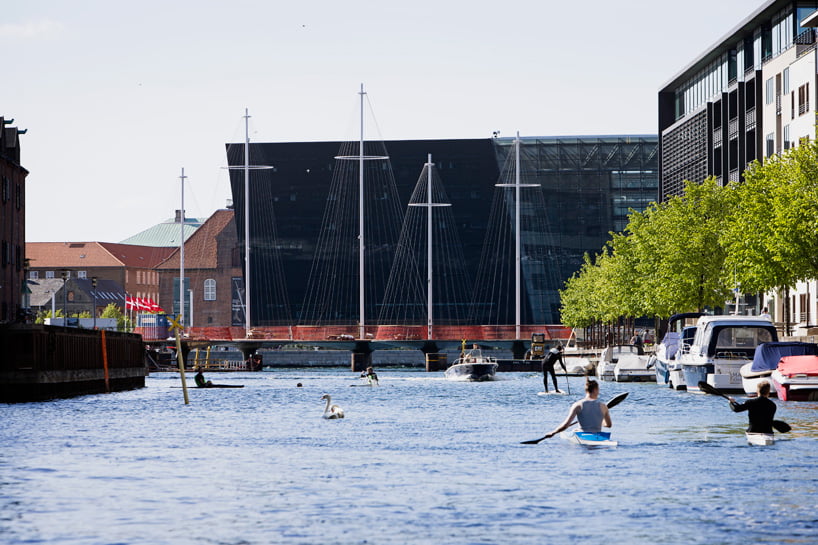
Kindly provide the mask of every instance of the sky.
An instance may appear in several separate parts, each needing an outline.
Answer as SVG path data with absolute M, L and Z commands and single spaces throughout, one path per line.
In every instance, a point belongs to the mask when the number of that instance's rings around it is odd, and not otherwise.
M 298 0 L 176 0 L 127 2 L 104 0 L 30 0 L 5 4 L 0 30 L 3 59 L 0 114 L 28 133 L 21 136 L 21 163 L 29 172 L 26 183 L 26 241 L 120 241 L 172 217 L 182 201 L 182 168 L 186 216 L 206 218 L 231 199 L 224 143 L 245 141 L 245 108 L 249 111 L 250 142 L 346 141 L 359 139 L 361 85 L 366 93 L 367 137 L 383 140 L 489 138 L 495 130 L 502 136 L 657 134 L 657 90 L 762 4 L 762 0 L 688 0 L 683 3 L 661 0 L 586 1 L 579 3 L 550 0 L 474 1 L 452 0 Z

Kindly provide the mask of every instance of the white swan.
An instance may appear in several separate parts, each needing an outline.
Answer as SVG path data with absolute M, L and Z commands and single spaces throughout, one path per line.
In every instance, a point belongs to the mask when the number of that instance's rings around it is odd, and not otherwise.
M 331 405 L 331 396 L 328 394 L 324 394 L 321 399 L 326 399 L 326 404 L 323 415 L 324 419 L 335 419 L 344 418 L 344 412 L 342 408 L 337 405 Z

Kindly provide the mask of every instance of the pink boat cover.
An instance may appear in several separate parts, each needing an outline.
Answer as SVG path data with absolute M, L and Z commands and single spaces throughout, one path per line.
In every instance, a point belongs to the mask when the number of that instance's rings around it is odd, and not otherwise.
M 808 355 L 797 355 L 795 356 L 787 356 L 780 359 L 777 368 L 782 375 L 789 377 L 800 374 L 818 376 L 818 356 Z

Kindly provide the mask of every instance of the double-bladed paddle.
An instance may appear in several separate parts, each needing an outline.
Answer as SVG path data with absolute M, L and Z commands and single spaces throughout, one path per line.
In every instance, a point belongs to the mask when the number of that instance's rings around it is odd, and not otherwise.
M 708 394 L 721 396 L 729 401 L 731 399 L 725 393 L 704 381 L 697 382 L 700 390 Z M 777 420 L 773 420 L 772 425 L 779 433 L 786 433 L 792 430 L 790 425 L 783 421 Z
M 614 407 L 620 403 L 628 396 L 628 392 L 625 392 L 614 397 L 605 404 L 610 409 Z M 537 444 L 547 438 L 547 436 L 534 440 L 530 440 L 521 442 L 521 444 Z

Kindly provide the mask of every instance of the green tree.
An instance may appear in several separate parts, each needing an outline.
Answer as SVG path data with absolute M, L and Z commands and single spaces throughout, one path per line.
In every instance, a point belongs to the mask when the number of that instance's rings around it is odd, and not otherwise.
M 818 142 L 809 142 L 788 150 L 784 154 L 767 158 L 763 164 L 755 161 L 745 173 L 745 181 L 738 189 L 740 204 L 730 217 L 723 236 L 724 243 L 729 252 L 728 265 L 732 267 L 744 291 L 764 291 L 793 285 L 798 281 L 818 277 L 818 188 Z
M 105 308 L 100 315 L 101 318 L 115 318 L 117 321 L 117 331 L 127 331 L 129 325 L 127 318 L 123 313 L 118 306 L 113 303 L 109 303 Z

